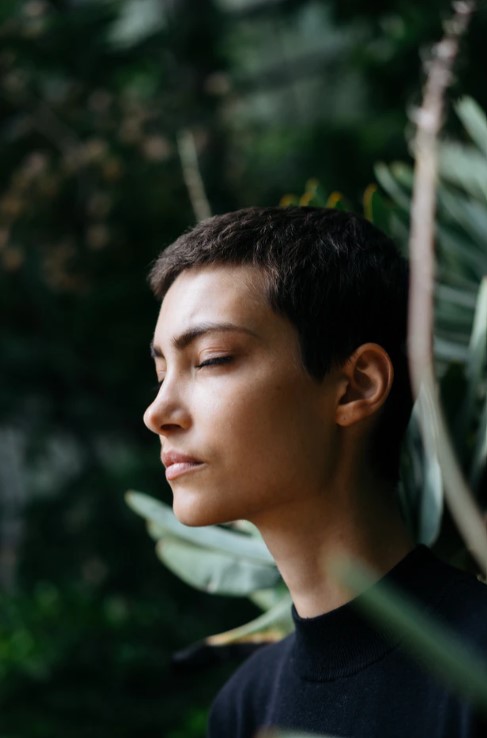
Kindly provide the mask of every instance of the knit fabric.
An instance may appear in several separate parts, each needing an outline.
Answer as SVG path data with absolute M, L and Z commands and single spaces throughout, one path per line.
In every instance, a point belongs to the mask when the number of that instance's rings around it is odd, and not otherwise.
M 253 738 L 259 728 L 273 726 L 344 738 L 487 738 L 487 727 L 467 702 L 459 698 L 423 664 L 411 657 L 391 628 L 376 628 L 361 614 L 359 597 L 339 608 L 316 618 L 301 618 L 293 608 L 295 632 L 280 642 L 261 648 L 242 665 L 219 693 L 211 709 L 207 738 Z M 424 546 L 418 546 L 381 580 L 399 589 L 413 599 L 424 612 L 436 618 L 459 635 L 468 647 L 487 658 L 487 587 L 476 579 L 440 561 Z

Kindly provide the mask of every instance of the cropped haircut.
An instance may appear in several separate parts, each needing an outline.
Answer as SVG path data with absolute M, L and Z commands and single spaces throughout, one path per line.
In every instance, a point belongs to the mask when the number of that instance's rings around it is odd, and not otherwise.
M 304 367 L 313 378 L 321 381 L 331 368 L 343 364 L 360 345 L 369 342 L 378 343 L 388 353 L 394 368 L 393 385 L 375 426 L 370 445 L 370 458 L 377 474 L 396 483 L 399 472 L 400 447 L 410 415 L 412 404 L 406 349 L 408 282 L 408 265 L 391 240 L 371 223 L 355 214 L 326 208 L 298 207 L 253 207 L 208 218 L 182 235 L 159 255 L 150 272 L 149 281 L 155 296 L 162 300 L 177 276 L 185 270 L 212 265 L 252 265 L 261 269 L 265 279 L 267 298 L 272 309 L 289 320 L 297 330 Z

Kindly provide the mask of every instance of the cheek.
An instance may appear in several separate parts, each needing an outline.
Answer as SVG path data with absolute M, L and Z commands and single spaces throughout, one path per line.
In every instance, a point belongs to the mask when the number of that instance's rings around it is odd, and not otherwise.
M 206 402 L 205 426 L 215 443 L 215 450 L 229 462 L 251 476 L 264 472 L 278 477 L 287 476 L 298 467 L 318 464 L 323 455 L 324 429 L 316 411 L 316 403 L 305 393 L 296 388 L 292 382 L 283 383 L 254 382 L 226 392 L 222 387 L 212 402 Z

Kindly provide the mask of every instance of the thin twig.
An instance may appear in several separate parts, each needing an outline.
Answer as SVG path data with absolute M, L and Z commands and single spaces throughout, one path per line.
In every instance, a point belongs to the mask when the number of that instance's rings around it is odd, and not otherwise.
M 182 129 L 177 136 L 177 145 L 184 179 L 196 220 L 201 221 L 211 216 L 211 209 L 206 194 L 204 185 L 199 166 L 194 136 L 191 130 L 187 129 Z
M 431 442 L 438 456 L 444 482 L 447 503 L 469 549 L 478 562 L 483 572 L 487 572 L 487 534 L 482 518 L 464 479 L 453 449 L 440 403 L 435 375 L 432 346 L 433 328 L 433 296 L 435 267 L 434 256 L 434 244 L 438 147 L 438 135 L 442 125 L 445 93 L 452 77 L 452 68 L 458 52 L 459 43 L 467 27 L 475 7 L 474 1 L 462 0 L 453 4 L 454 15 L 446 26 L 444 39 L 434 48 L 427 73 L 422 106 L 415 113 L 416 134 L 414 143 L 415 172 L 411 213 L 410 253 L 411 265 L 411 284 L 409 310 L 409 346 L 412 383 L 421 404 L 420 420 L 422 432 Z

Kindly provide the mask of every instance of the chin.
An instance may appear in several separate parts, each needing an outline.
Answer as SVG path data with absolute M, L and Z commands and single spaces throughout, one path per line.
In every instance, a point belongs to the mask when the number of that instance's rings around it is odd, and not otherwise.
M 202 506 L 200 501 L 197 503 L 188 503 L 188 501 L 179 501 L 176 496 L 173 503 L 173 511 L 179 522 L 189 527 L 200 527 L 219 524 L 227 521 L 214 514 L 212 510 L 207 506 Z
M 206 525 L 215 525 L 216 522 L 208 509 L 203 509 L 202 511 L 200 504 L 191 504 L 178 502 L 175 498 L 173 505 L 173 511 L 179 522 L 191 528 L 197 528 Z

